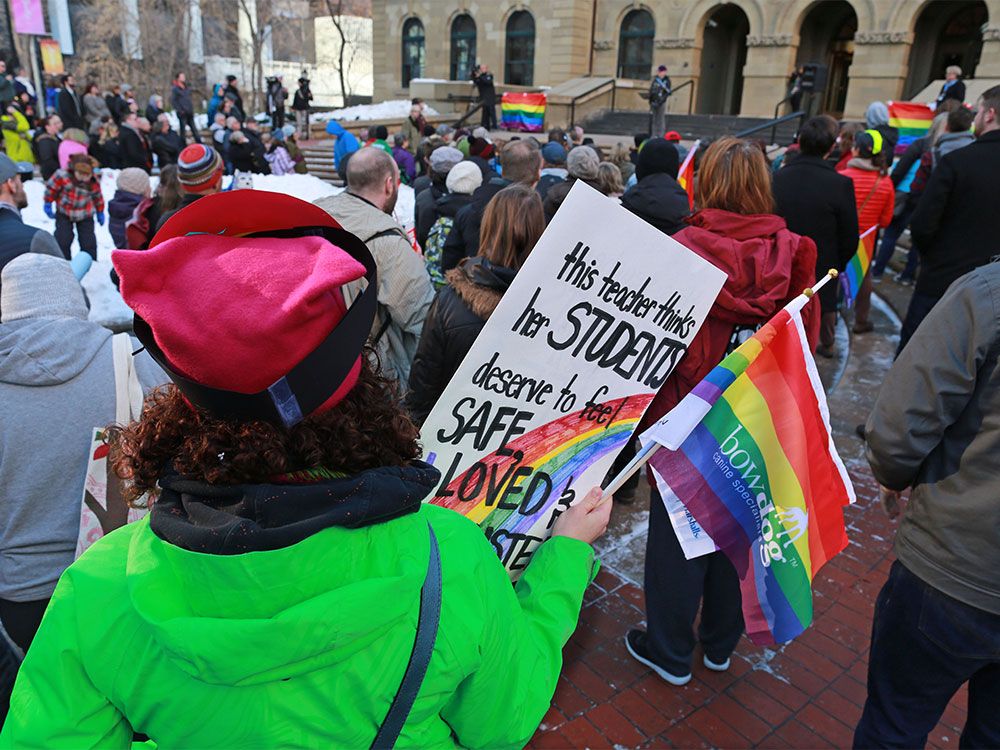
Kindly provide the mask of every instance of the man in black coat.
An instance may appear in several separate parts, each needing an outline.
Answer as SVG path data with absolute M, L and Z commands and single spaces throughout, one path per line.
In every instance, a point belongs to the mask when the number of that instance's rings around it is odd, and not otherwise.
M 136 167 L 150 173 L 152 165 L 149 146 L 145 136 L 140 130 L 138 118 L 134 113 L 130 113 L 123 119 L 118 138 L 122 156 L 122 168 Z
M 679 155 L 675 145 L 661 137 L 653 137 L 644 143 L 637 159 L 636 170 L 637 183 L 622 196 L 622 206 L 665 234 L 671 235 L 684 227 L 684 220 L 691 211 L 687 193 L 676 180 L 679 164 Z
M 59 169 L 58 150 L 61 139 L 59 135 L 63 127 L 61 117 L 57 114 L 50 114 L 43 122 L 42 128 L 37 132 L 33 142 L 33 146 L 43 180 L 47 180 Z
M 176 164 L 180 153 L 186 144 L 180 135 L 170 127 L 169 121 L 164 115 L 155 125 L 156 129 L 151 138 L 152 151 L 157 156 L 157 164 L 161 169 L 168 164 Z
M 902 349 L 922 321 L 956 279 L 989 262 L 1000 252 L 995 229 L 997 177 L 1000 172 L 1000 86 L 993 86 L 980 97 L 973 126 L 976 142 L 951 152 L 939 160 L 912 216 L 910 226 L 913 242 L 920 252 L 921 267 L 901 333 L 898 351 Z
M 833 118 L 823 115 L 807 120 L 799 134 L 799 154 L 786 162 L 774 177 L 773 186 L 777 214 L 784 218 L 790 231 L 813 239 L 817 247 L 817 279 L 833 267 L 841 272 L 857 250 L 859 229 L 853 183 L 849 178 L 838 173 L 826 158 L 836 141 L 839 126 Z M 820 342 L 816 352 L 825 357 L 833 357 L 837 314 L 837 284 L 827 284 L 820 292 L 822 315 Z
M 459 210 L 442 252 L 442 272 L 454 268 L 465 257 L 475 257 L 479 251 L 480 228 L 486 205 L 502 189 L 514 183 L 521 183 L 533 188 L 540 178 L 541 156 L 537 143 L 527 140 L 518 140 L 508 143 L 501 153 L 502 176 L 493 178 L 481 185 L 473 195 L 471 203 Z
M 75 128 L 86 131 L 87 128 L 83 114 L 83 107 L 79 96 L 75 90 L 74 79 L 71 74 L 66 74 L 61 77 L 61 88 L 57 97 L 57 109 L 66 129 Z
M 194 122 L 194 109 L 191 92 L 186 83 L 186 75 L 182 72 L 178 72 L 171 88 L 171 103 L 178 118 L 179 124 L 179 135 L 182 142 L 186 143 L 185 127 L 190 128 L 194 142 L 199 144 L 202 140 Z
M 483 107 L 481 125 L 488 130 L 496 129 L 497 125 L 495 109 L 496 105 L 496 94 L 493 75 L 489 71 L 486 65 L 481 64 L 474 70 L 472 81 L 476 88 Z
M 962 73 L 961 68 L 956 65 L 946 67 L 946 79 L 935 101 L 935 106 L 939 107 L 948 99 L 953 99 L 964 105 L 966 89 L 964 82 L 960 78 Z

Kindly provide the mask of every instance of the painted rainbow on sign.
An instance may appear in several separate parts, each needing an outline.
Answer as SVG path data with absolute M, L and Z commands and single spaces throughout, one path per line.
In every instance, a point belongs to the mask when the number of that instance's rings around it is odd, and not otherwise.
M 823 391 L 810 356 L 799 316 L 784 309 L 719 365 L 685 398 L 702 405 L 691 410 L 704 415 L 677 450 L 659 449 L 649 461 L 656 471 L 662 492 L 672 492 L 733 563 L 740 577 L 747 634 L 757 644 L 787 642 L 801 633 L 813 621 L 811 582 L 819 568 L 848 544 L 841 507 L 853 501 L 855 493 L 831 440 Z
M 888 103 L 889 115 L 889 126 L 897 128 L 899 132 L 899 138 L 895 150 L 896 155 L 902 154 L 913 141 L 926 135 L 933 120 L 934 112 L 927 104 L 910 102 L 890 102 Z
M 518 93 L 510 92 L 503 94 L 501 101 L 501 124 L 504 129 L 528 132 L 542 132 L 546 105 L 546 97 L 544 93 Z
M 505 455 L 489 454 L 476 463 L 485 466 L 486 475 L 478 492 L 470 492 L 478 482 L 478 477 L 471 474 L 476 464 L 459 474 L 448 485 L 447 490 L 455 494 L 442 498 L 431 498 L 429 502 L 455 510 L 481 526 L 521 533 L 529 531 L 541 516 L 551 508 L 571 482 L 602 457 L 621 448 L 633 432 L 654 394 L 638 394 L 606 402 L 603 406 L 611 408 L 612 422 L 600 425 L 585 418 L 583 411 L 578 410 L 540 426 L 510 442 L 506 447 Z M 531 466 L 532 475 L 543 471 L 552 479 L 552 489 L 545 503 L 537 509 L 532 507 L 545 490 L 538 488 L 529 496 L 522 494 L 512 495 L 510 502 L 533 511 L 530 515 L 523 515 L 517 510 L 496 508 L 497 503 L 510 484 L 517 454 L 521 454 L 516 466 Z M 491 490 L 488 472 L 496 470 L 496 477 L 506 478 L 506 482 L 495 480 Z M 531 481 L 531 475 L 520 478 L 524 487 Z M 461 500 L 459 492 L 464 481 L 468 484 Z

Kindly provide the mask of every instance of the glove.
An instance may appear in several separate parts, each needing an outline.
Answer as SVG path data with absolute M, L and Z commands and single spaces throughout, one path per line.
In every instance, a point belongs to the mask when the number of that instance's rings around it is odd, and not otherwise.
M 102 226 L 104 225 L 105 221 L 105 214 L 102 212 L 98 212 L 96 215 L 96 219 L 98 224 Z
M 86 252 L 78 252 L 70 262 L 71 267 L 77 280 L 80 281 L 90 268 L 93 263 L 92 257 Z
M 52 202 L 46 202 L 44 205 L 44 211 L 47 216 L 51 219 L 55 220 L 55 213 Z

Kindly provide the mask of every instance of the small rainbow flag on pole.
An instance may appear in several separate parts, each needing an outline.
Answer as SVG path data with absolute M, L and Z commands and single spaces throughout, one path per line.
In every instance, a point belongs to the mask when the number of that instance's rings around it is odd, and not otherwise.
M 507 92 L 502 95 L 501 102 L 501 127 L 506 130 L 513 130 L 525 132 L 539 132 L 543 131 L 544 116 L 546 105 L 546 95 L 542 93 L 527 93 Z
M 869 269 L 874 253 L 875 234 L 877 227 L 873 225 L 859 236 L 858 248 L 856 253 L 849 261 L 843 274 L 839 279 L 844 292 L 845 304 L 849 307 L 853 306 L 860 290 L 861 285 Z
M 681 186 L 687 192 L 689 200 L 689 208 L 693 209 L 694 205 L 694 156 L 700 145 L 700 140 L 696 140 L 688 152 L 680 168 L 679 168 L 677 181 Z
M 800 314 L 809 297 L 803 295 L 794 300 L 708 374 L 668 415 L 641 436 L 659 489 L 668 510 L 678 501 L 732 562 L 740 576 L 745 624 L 750 639 L 759 644 L 782 643 L 797 637 L 811 623 L 813 614 L 811 584 L 819 568 L 848 545 L 842 507 L 855 501 L 854 489 L 832 441 L 825 395 L 808 346 Z
M 899 137 L 895 150 L 896 155 L 902 154 L 913 141 L 926 135 L 933 120 L 934 112 L 927 104 L 911 102 L 897 102 L 889 101 L 888 105 L 889 113 L 889 125 L 898 129 Z

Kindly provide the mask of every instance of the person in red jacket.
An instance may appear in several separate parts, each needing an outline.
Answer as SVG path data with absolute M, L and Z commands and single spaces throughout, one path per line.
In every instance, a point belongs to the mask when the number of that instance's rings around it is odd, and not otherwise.
M 891 179 L 887 174 L 884 157 L 882 136 L 877 130 L 865 130 L 855 136 L 852 152 L 853 156 L 841 173 L 853 181 L 859 229 L 862 234 L 874 225 L 880 229 L 888 227 L 893 218 L 894 209 L 895 189 Z M 875 327 L 869 318 L 871 303 L 872 283 L 871 270 L 865 276 L 855 302 L 855 320 L 853 328 L 855 334 L 869 333 Z M 877 231 L 867 239 L 871 247 L 877 246 Z
M 725 136 L 711 145 L 704 154 L 695 194 L 699 210 L 686 220 L 689 225 L 674 235 L 675 239 L 728 274 L 726 283 L 682 361 L 659 391 L 643 419 L 640 431 L 665 415 L 729 353 L 749 337 L 783 307 L 815 282 L 817 249 L 813 240 L 788 231 L 785 220 L 775 215 L 768 164 L 760 148 L 752 142 Z M 691 663 L 696 641 L 692 627 L 700 604 L 702 613 L 698 636 L 703 648 L 703 664 L 710 670 L 725 671 L 744 628 L 737 571 L 721 551 L 687 561 L 655 484 L 651 479 L 651 508 L 645 563 L 646 631 L 630 630 L 625 639 L 629 652 L 671 685 L 684 685 L 691 679 Z M 814 349 L 819 335 L 820 307 L 812 300 L 802 312 L 810 347 Z

